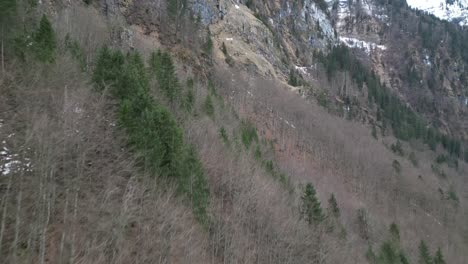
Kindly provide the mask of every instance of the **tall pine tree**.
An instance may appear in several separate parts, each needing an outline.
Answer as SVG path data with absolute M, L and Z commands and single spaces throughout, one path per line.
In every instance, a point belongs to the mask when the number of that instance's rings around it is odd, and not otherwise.
M 56 46 L 56 42 L 55 33 L 50 22 L 44 14 L 41 19 L 39 27 L 34 36 L 34 51 L 37 58 L 38 59 L 43 62 L 53 62 L 55 59 Z
M 1 36 L 0 34 L 1 40 L 1 48 L 0 46 L 1 52 L 1 62 L 2 74 L 4 73 L 5 69 L 5 40 L 7 33 L 6 34 L 6 29 L 10 28 L 10 26 L 6 24 L 12 21 L 11 20 L 14 16 L 14 14 L 16 10 L 16 0 L 0 0 L 0 18 Z
M 446 264 L 445 260 L 444 259 L 443 255 L 440 248 L 438 248 L 438 250 L 436 252 L 434 259 L 433 264 Z
M 304 193 L 302 197 L 302 214 L 306 221 L 310 224 L 317 224 L 321 222 L 324 218 L 324 217 L 320 203 L 316 196 L 316 192 L 312 184 L 308 183 L 306 186 Z
M 419 255 L 418 264 L 433 264 L 432 259 L 432 258 L 430 255 L 429 249 L 426 243 L 422 240 L 421 241 L 419 247 Z

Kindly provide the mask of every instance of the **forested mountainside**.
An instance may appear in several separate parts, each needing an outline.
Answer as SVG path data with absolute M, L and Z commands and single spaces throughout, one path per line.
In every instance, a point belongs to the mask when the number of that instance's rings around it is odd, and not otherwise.
M 1 54 L 0 97 L 0 263 L 321 263 L 420 264 L 466 263 L 468 259 L 468 40 L 466 1 L 344 0 L 75 0 L 0 0 Z

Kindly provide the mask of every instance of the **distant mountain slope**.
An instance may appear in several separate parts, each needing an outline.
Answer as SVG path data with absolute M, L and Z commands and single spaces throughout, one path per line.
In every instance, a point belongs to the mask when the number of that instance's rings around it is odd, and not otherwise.
M 463 26 L 468 26 L 468 0 L 407 0 L 407 2 L 410 7 L 422 10 L 434 15 L 438 18 L 458 23 Z

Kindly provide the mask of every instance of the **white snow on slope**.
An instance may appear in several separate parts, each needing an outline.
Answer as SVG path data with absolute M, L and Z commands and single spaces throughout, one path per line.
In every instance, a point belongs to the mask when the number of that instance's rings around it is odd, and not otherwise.
M 446 0 L 407 0 L 408 5 L 413 8 L 425 11 L 436 16 L 441 19 L 458 22 L 461 26 L 462 25 L 468 26 L 468 0 L 454 0 L 454 4 L 447 4 Z
M 383 50 L 387 50 L 386 46 L 382 45 L 378 45 L 374 43 L 370 42 L 368 42 L 354 38 L 344 37 L 339 37 L 340 41 L 347 46 L 351 48 L 358 48 L 364 50 L 367 54 L 371 54 L 372 51 L 378 49 Z

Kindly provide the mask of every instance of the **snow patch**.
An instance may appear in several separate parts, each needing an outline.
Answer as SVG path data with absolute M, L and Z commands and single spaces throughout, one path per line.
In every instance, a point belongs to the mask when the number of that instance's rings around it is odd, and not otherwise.
M 307 72 L 308 67 L 303 67 L 295 65 L 295 69 L 301 73 L 303 75 L 309 75 L 308 70 Z
M 2 141 L 2 151 L 0 151 L 0 169 L 1 175 L 5 176 L 10 174 L 13 173 L 22 171 L 23 172 L 28 171 L 26 172 L 31 172 L 32 170 L 32 166 L 29 158 L 25 158 L 22 160 L 19 159 L 19 154 L 15 153 L 13 153 L 5 146 L 6 144 L 6 140 Z M 14 135 L 15 134 L 10 134 L 9 138 Z
M 368 54 L 370 55 L 372 51 L 377 50 L 375 49 L 385 50 L 388 48 L 387 47 L 383 45 L 379 45 L 374 43 L 361 40 L 354 38 L 343 37 L 339 37 L 340 41 L 347 46 L 351 48 L 358 48 L 363 50 Z
M 407 0 L 408 5 L 413 8 L 421 10 L 429 13 L 441 19 L 457 22 L 463 26 L 468 26 L 468 0 L 455 0 L 452 4 L 448 4 L 446 0 Z

